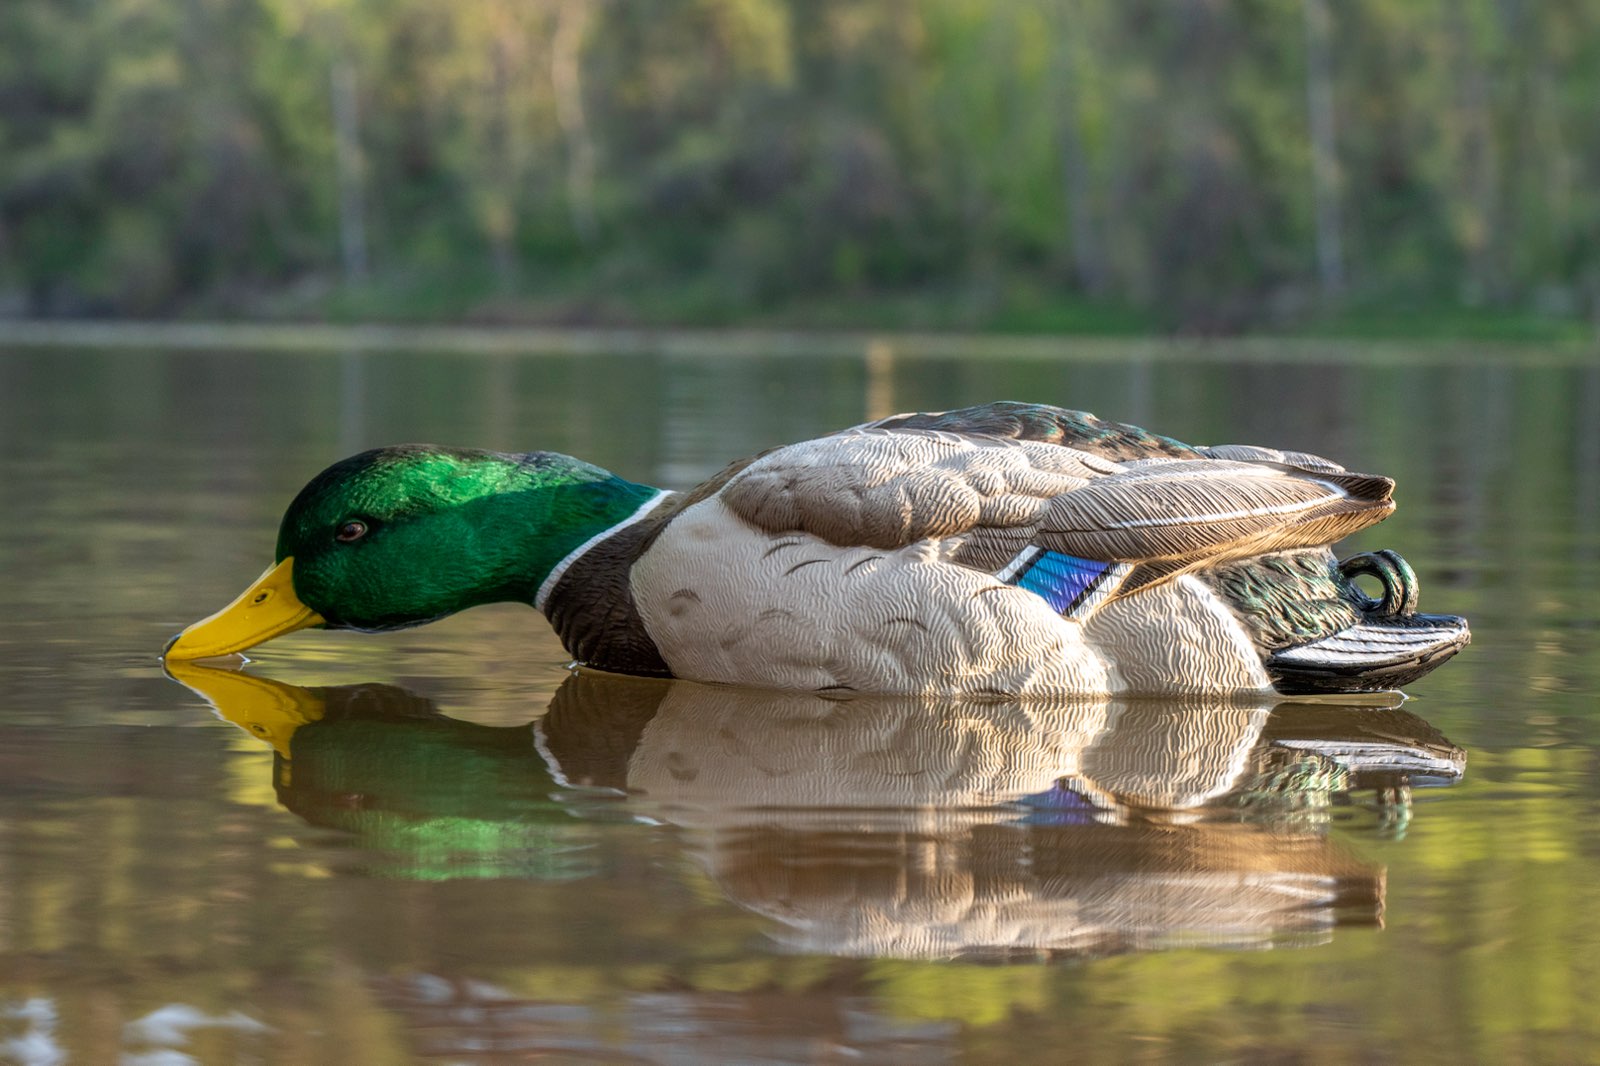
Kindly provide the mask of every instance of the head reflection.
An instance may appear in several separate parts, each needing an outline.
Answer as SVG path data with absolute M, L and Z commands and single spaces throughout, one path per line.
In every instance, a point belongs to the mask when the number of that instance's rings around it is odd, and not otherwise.
M 203 667 L 181 666 L 173 676 L 210 700 L 217 713 L 273 747 L 278 801 L 308 822 L 356 833 L 392 877 L 584 877 L 593 818 L 621 813 L 678 827 L 685 847 L 732 901 L 772 919 L 775 937 L 794 950 L 849 956 L 927 957 L 1105 953 L 1186 945 L 1245 946 L 1318 942 L 1341 924 L 1382 922 L 1384 872 L 1329 834 L 1335 819 L 1375 821 L 1381 831 L 1404 832 L 1412 784 L 1447 784 L 1461 775 L 1465 754 L 1420 719 L 1394 706 L 1204 702 L 969 703 L 879 698 L 846 700 L 584 674 L 568 679 L 544 716 L 524 726 L 495 728 L 453 719 L 407 691 L 379 684 L 313 689 Z

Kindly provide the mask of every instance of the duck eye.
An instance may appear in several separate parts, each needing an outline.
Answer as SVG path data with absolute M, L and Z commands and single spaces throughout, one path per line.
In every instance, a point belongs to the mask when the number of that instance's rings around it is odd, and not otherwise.
M 357 520 L 351 520 L 340 526 L 336 533 L 336 540 L 345 543 L 356 541 L 365 535 L 368 531 L 368 527 L 364 522 Z

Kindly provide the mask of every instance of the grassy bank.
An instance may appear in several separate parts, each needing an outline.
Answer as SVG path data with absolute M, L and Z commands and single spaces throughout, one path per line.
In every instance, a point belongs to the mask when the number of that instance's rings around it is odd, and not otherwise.
M 742 329 L 789 332 L 945 333 L 1095 337 L 1190 336 L 1260 336 L 1368 340 L 1459 340 L 1584 343 L 1600 338 L 1600 325 L 1581 314 L 1463 307 L 1444 303 L 1407 303 L 1357 295 L 1329 307 L 1300 292 L 1238 310 L 1222 307 L 1206 313 L 1183 313 L 1071 296 L 1036 275 L 1018 275 L 901 290 L 864 289 L 764 301 L 703 275 L 674 282 L 600 273 L 545 273 L 506 284 L 489 273 L 390 273 L 354 286 L 316 280 L 279 292 L 196 307 L 196 317 L 224 320 L 295 322 L 646 330 Z
M 325 353 L 444 352 L 495 357 L 534 355 L 646 355 L 727 358 L 833 357 L 984 360 L 1069 360 L 1079 362 L 1258 360 L 1264 363 L 1454 364 L 1575 365 L 1598 360 L 1593 339 L 1385 338 L 1260 335 L 1231 337 L 1115 336 L 943 331 L 798 330 L 760 327 L 724 328 L 386 324 L 375 323 L 74 321 L 0 319 L 0 356 L 8 349 L 160 349 L 227 353 L 294 352 Z

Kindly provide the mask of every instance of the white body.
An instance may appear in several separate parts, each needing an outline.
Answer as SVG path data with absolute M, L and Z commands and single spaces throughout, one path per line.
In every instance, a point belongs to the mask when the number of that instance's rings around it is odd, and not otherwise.
M 946 561 L 947 543 L 932 539 L 894 550 L 836 546 L 813 536 L 757 530 L 713 496 L 677 516 L 631 570 L 632 592 L 647 631 L 674 675 L 695 680 L 806 690 L 842 688 L 866 692 L 980 695 L 1096 695 L 1265 691 L 1272 687 L 1257 652 L 1230 611 L 1199 581 L 1187 575 L 1109 602 L 1083 623 L 1062 617 L 1032 592 L 1000 583 L 993 575 Z

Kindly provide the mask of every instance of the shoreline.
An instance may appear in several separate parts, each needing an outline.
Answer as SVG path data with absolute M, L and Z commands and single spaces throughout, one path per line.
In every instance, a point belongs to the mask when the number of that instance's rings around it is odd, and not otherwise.
M 1411 339 L 1371 340 L 1353 338 L 1252 335 L 1229 337 L 1139 337 L 851 330 L 825 331 L 737 328 L 499 327 L 442 325 L 0 319 L 0 348 L 172 349 L 226 352 L 428 352 L 506 357 L 636 355 L 742 358 L 829 357 L 1107 361 L 1147 360 L 1371 363 L 1375 364 L 1514 363 L 1521 365 L 1575 365 L 1600 360 L 1600 343 L 1579 341 Z

